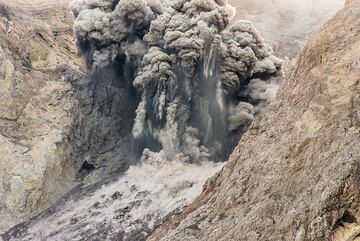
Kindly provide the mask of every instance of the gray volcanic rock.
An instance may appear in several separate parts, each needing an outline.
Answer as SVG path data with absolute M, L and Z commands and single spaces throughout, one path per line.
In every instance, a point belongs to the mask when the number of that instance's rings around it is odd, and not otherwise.
M 292 76 L 284 84 L 275 100 L 270 106 L 267 112 L 254 123 L 232 155 L 229 162 L 222 171 L 209 181 L 203 193 L 179 215 L 158 229 L 148 240 L 289 240 L 358 240 L 360 215 L 359 163 L 360 158 L 360 43 L 360 0 L 350 2 L 307 44 L 298 61 L 297 67 Z
M 71 24 L 71 15 L 67 9 L 67 1 L 62 1 L 52 4 L 40 4 L 36 10 L 25 4 L 17 5 L 22 2 L 0 0 L 0 155 L 0 232 L 46 208 L 73 186 L 73 170 L 72 155 L 73 149 L 69 139 L 76 121 L 78 101 L 75 90 L 70 83 L 82 76 L 81 69 L 83 65 L 76 55 L 76 50 L 73 44 Z

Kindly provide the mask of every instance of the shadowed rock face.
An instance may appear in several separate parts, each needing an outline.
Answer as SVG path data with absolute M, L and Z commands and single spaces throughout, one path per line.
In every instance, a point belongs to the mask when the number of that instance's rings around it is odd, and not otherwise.
M 359 40 L 360 24 L 360 1 L 352 1 L 329 22 L 322 29 L 305 48 L 300 57 L 293 75 L 284 84 L 279 94 L 266 113 L 254 123 L 232 155 L 229 162 L 222 171 L 209 182 L 202 195 L 179 215 L 158 229 L 148 240 L 340 240 L 356 240 L 359 235 L 360 208 L 359 204 L 360 152 L 360 44 Z

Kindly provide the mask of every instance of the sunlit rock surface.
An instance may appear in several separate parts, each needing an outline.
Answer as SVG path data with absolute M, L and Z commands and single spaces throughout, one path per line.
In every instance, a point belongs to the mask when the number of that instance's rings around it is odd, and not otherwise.
M 48 207 L 73 186 L 72 148 L 69 144 L 69 139 L 76 120 L 76 109 L 78 102 L 71 82 L 81 77 L 82 62 L 77 58 L 72 36 L 71 15 L 67 8 L 67 1 L 43 2 L 39 5 L 33 2 L 32 7 L 23 1 L 8 1 L 0 0 L 0 155 L 0 232 Z

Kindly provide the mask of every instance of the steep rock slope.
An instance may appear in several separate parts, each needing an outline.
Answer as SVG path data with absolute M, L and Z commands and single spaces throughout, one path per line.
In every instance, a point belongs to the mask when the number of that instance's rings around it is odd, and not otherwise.
M 30 218 L 54 204 L 61 197 L 70 190 L 79 185 L 87 186 L 122 172 L 129 166 L 129 155 L 131 151 L 130 138 L 124 130 L 133 128 L 129 120 L 136 114 L 127 112 L 128 105 L 124 105 L 127 97 L 123 87 L 117 83 L 116 73 L 109 67 L 91 78 L 85 75 L 85 63 L 77 54 L 73 34 L 73 16 L 68 6 L 69 0 L 56 1 L 0 0 L 0 87 L 0 216 L 0 233 L 20 222 Z
M 76 120 L 78 101 L 75 90 L 70 83 L 81 77 L 81 69 L 83 65 L 77 56 L 73 41 L 71 23 L 72 16 L 67 7 L 68 1 L 31 1 L 14 1 L 0 0 L 0 156 L 0 232 L 46 208 L 73 186 L 73 168 L 72 159 L 73 148 L 70 144 L 70 137 Z M 35 9 L 31 5 L 38 5 Z
M 201 196 L 180 214 L 158 229 L 148 240 L 330 240 L 354 240 L 359 236 L 360 208 L 359 170 L 360 152 L 360 44 L 359 40 L 360 24 L 360 0 L 350 1 L 310 42 L 301 54 L 292 77 L 282 87 L 279 94 L 266 113 L 254 123 L 232 155 L 229 162 L 224 169 L 208 182 Z

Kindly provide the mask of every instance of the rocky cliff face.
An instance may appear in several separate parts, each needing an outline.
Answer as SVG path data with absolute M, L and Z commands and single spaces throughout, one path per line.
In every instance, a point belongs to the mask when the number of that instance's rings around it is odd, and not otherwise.
M 70 144 L 70 137 L 76 121 L 78 100 L 71 82 L 81 77 L 82 62 L 76 55 L 76 50 L 73 43 L 71 24 L 71 16 L 68 10 L 66 0 L 55 3 L 41 2 L 35 10 L 27 1 L 0 1 L 0 151 L 0 231 L 29 217 L 38 211 L 47 207 L 73 186 L 73 167 L 72 154 L 74 150 Z
M 279 94 L 266 113 L 254 123 L 232 155 L 229 162 L 224 169 L 208 182 L 201 196 L 180 214 L 158 229 L 148 240 L 357 240 L 360 234 L 359 224 L 360 218 L 359 194 L 360 126 L 360 47 L 359 43 L 360 19 L 360 1 L 351 1 L 311 40 L 302 53 L 297 63 L 297 67 L 292 76 L 284 84 Z
M 122 104 L 125 97 L 123 88 L 114 81 L 114 73 L 105 69 L 92 79 L 85 75 L 85 64 L 77 54 L 73 36 L 73 16 L 69 9 L 67 0 L 55 1 L 13 1 L 1 0 L 0 5 L 0 123 L 0 213 L 2 217 L 0 223 L 0 232 L 5 230 L 18 223 L 33 216 L 53 204 L 68 191 L 80 184 L 89 185 L 126 169 L 129 164 L 128 154 L 131 150 L 129 138 L 120 129 L 133 128 L 124 116 L 129 114 L 129 118 L 134 118 L 126 110 L 127 106 Z

